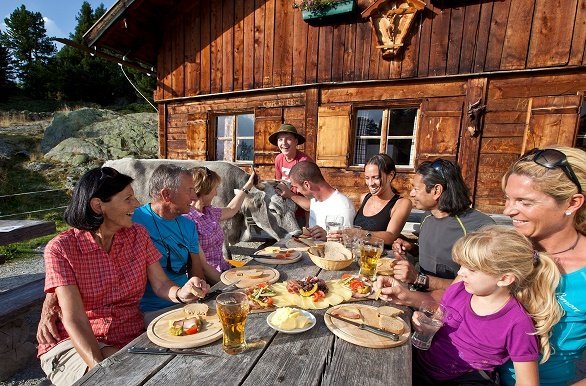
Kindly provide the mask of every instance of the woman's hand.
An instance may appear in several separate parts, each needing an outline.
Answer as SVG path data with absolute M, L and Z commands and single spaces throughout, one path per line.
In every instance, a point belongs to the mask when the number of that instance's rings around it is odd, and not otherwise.
M 187 303 L 195 302 L 199 299 L 204 297 L 209 292 L 210 288 L 209 284 L 204 280 L 198 277 L 191 277 L 185 285 L 177 292 L 177 296 L 182 300 Z
M 256 173 L 253 169 L 251 174 L 249 178 L 245 184 L 244 183 L 243 189 L 246 189 L 249 190 L 253 188 L 255 184 L 254 182 L 256 177 L 257 177 Z

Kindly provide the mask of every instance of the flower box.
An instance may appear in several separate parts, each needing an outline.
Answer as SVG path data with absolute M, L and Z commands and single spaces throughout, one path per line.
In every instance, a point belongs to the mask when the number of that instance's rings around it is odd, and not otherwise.
M 305 10 L 302 11 L 302 16 L 304 21 L 315 21 L 324 19 L 329 18 L 333 16 L 341 16 L 353 13 L 356 9 L 356 5 L 355 0 L 343 0 L 321 9 L 313 11 Z

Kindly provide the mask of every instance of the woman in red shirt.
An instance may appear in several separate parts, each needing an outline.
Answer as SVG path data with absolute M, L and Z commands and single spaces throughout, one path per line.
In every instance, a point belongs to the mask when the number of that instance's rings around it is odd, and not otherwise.
M 72 228 L 60 234 L 50 241 L 45 250 L 45 291 L 48 295 L 47 302 L 60 305 L 61 315 L 56 324 L 59 339 L 39 339 L 38 352 L 43 370 L 55 385 L 72 384 L 98 363 L 118 350 L 144 331 L 143 317 L 139 309 L 139 303 L 148 279 L 157 295 L 177 303 L 185 303 L 197 300 L 195 293 L 204 294 L 210 289 L 207 283 L 196 277 L 191 278 L 181 289 L 166 277 L 159 262 L 160 254 L 151 241 L 148 233 L 143 227 L 132 222 L 133 210 L 140 205 L 131 186 L 132 178 L 119 173 L 114 169 L 106 167 L 90 170 L 81 178 L 65 211 L 65 220 Z

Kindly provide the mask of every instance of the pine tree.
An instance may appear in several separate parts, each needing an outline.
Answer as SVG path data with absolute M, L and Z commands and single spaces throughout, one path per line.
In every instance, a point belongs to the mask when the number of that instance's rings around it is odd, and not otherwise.
M 6 31 L 2 36 L 2 44 L 6 49 L 14 61 L 14 68 L 16 76 L 25 91 L 36 97 L 42 96 L 46 90 L 46 81 L 48 77 L 47 65 L 55 51 L 55 46 L 47 36 L 42 15 L 38 12 L 32 12 L 27 10 L 24 4 L 11 13 L 9 17 L 4 19 L 6 26 Z

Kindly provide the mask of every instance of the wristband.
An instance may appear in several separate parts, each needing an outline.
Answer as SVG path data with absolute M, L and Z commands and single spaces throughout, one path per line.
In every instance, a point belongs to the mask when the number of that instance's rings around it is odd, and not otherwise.
M 246 188 L 242 188 L 241 191 L 243 191 L 245 194 L 249 194 L 250 190 Z
M 178 293 L 181 288 L 182 287 L 178 287 L 175 293 L 175 298 L 179 303 L 184 304 L 188 304 L 182 300 L 179 296 Z

